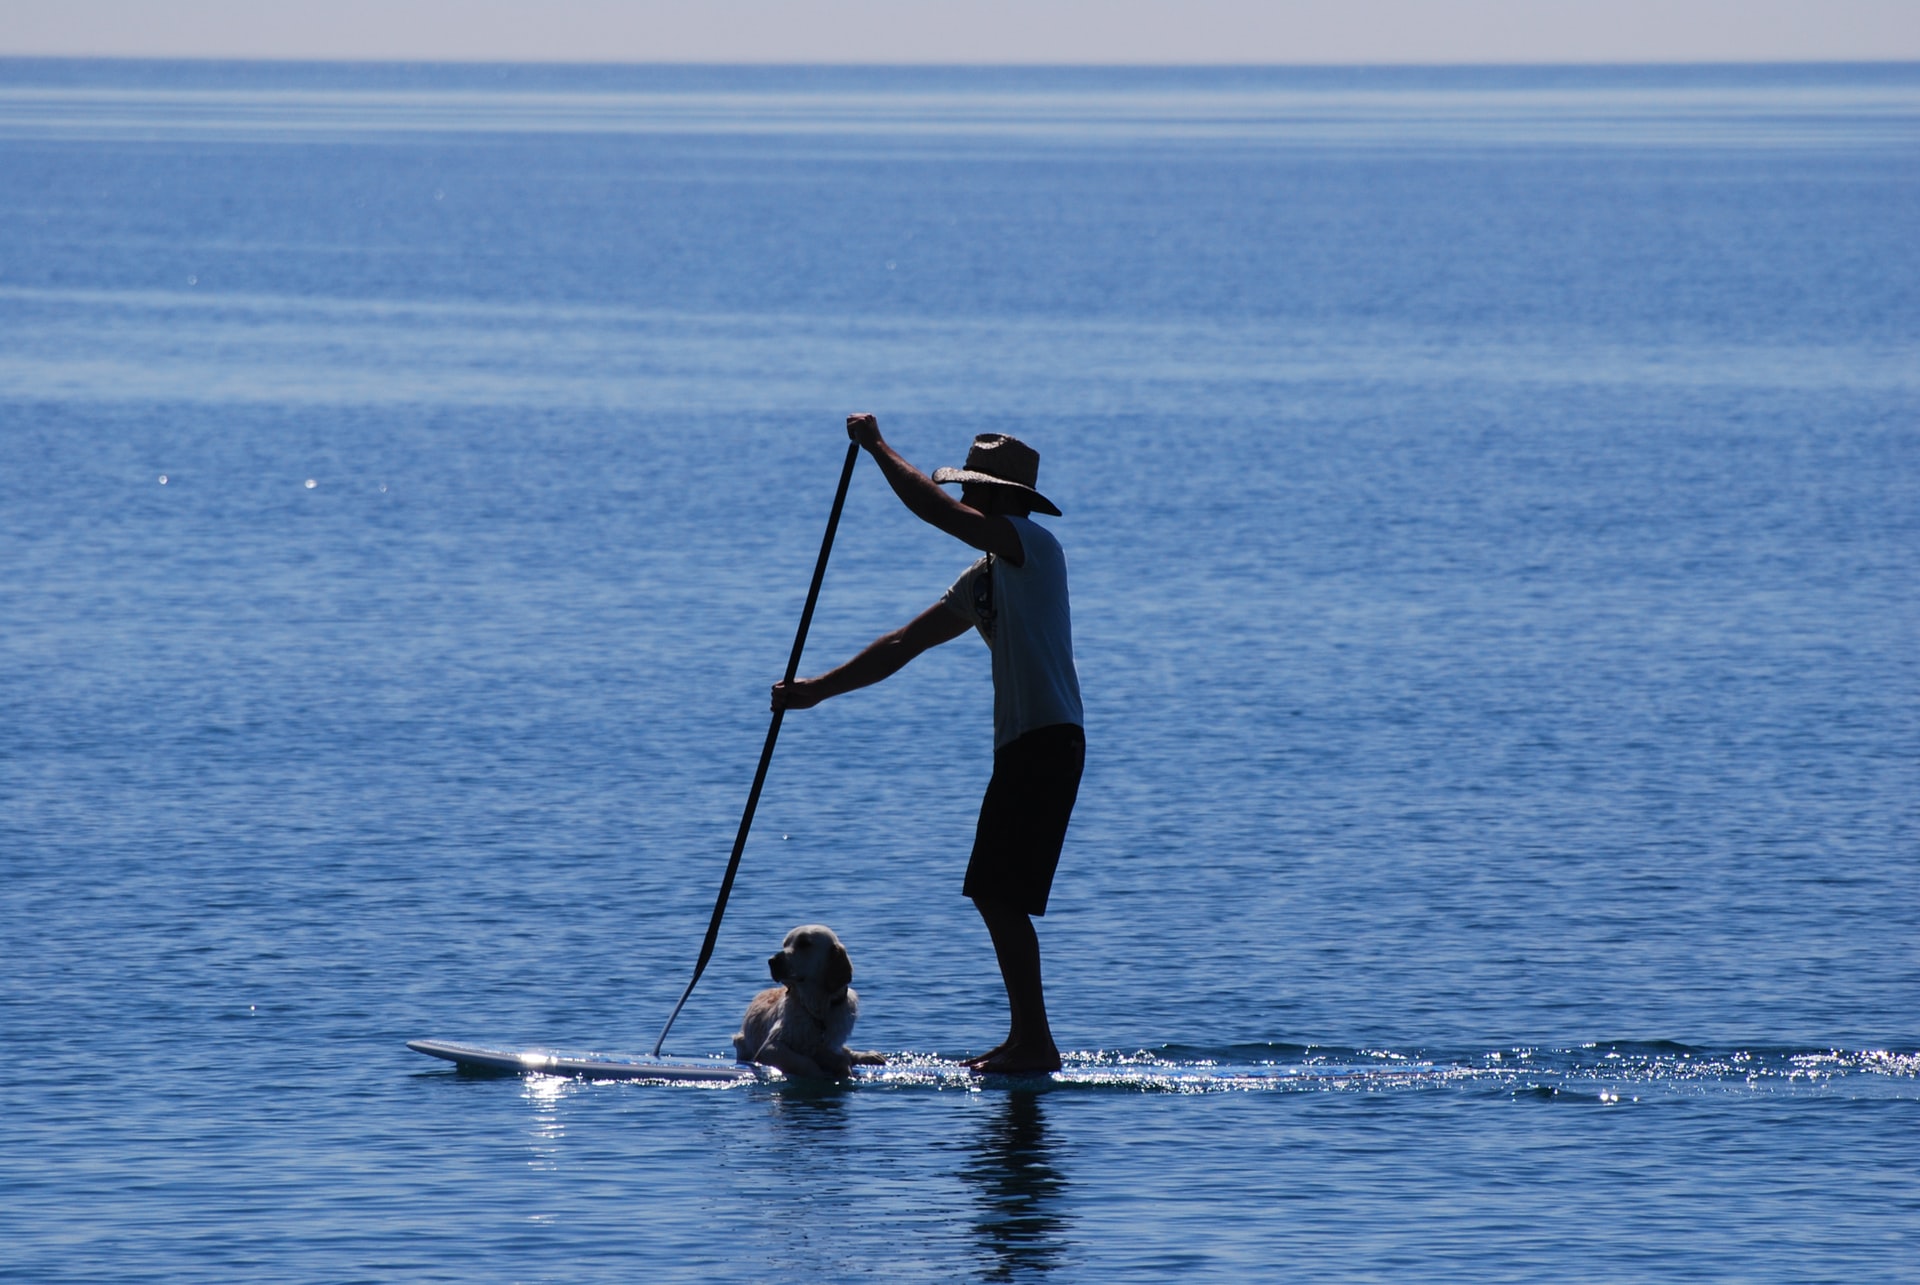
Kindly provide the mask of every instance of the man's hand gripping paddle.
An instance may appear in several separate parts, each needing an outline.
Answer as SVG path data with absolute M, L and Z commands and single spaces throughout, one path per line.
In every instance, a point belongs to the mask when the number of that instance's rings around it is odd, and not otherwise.
M 711 919 L 690 981 L 670 1015 L 651 1053 L 658 1058 L 667 1035 L 712 956 L 728 898 L 738 869 L 781 726 L 784 710 L 775 709 Z M 837 526 L 860 449 L 858 442 L 850 443 L 785 674 L 787 685 L 795 681 L 801 655 L 822 583 Z

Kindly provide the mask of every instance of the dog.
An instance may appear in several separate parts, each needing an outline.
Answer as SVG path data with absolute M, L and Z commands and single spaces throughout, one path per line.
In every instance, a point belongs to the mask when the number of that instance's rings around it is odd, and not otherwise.
M 847 1078 L 853 1065 L 884 1065 L 885 1058 L 876 1053 L 857 1053 L 846 1046 L 858 1016 L 858 995 L 850 988 L 853 972 L 847 951 L 831 929 L 817 923 L 794 928 L 786 935 L 781 950 L 768 959 L 770 976 L 781 985 L 759 992 L 748 1006 L 740 1031 L 733 1038 L 738 1061 L 773 1066 L 789 1076 L 831 1079 Z

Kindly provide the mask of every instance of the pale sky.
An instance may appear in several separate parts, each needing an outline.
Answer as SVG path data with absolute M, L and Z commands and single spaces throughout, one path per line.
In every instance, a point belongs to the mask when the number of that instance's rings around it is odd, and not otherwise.
M 9 0 L 0 0 L 0 55 L 657 62 L 939 63 L 1368 63 L 1920 60 L 1920 0 L 674 0 Z

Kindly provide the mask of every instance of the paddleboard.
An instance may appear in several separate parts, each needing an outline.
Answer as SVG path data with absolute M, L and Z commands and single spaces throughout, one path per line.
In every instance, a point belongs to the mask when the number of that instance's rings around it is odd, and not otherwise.
M 629 1056 L 541 1049 L 521 1050 L 495 1048 L 441 1040 L 424 1039 L 407 1042 L 413 1051 L 452 1062 L 466 1069 L 498 1073 L 548 1075 L 600 1079 L 666 1081 L 731 1082 L 750 1081 L 763 1078 L 763 1073 L 752 1067 L 722 1058 Z
M 887 1065 L 854 1067 L 852 1083 L 897 1088 L 973 1088 L 996 1084 L 1009 1087 L 1110 1089 L 1184 1093 L 1240 1092 L 1312 1087 L 1368 1087 L 1431 1079 L 1442 1082 L 1458 1073 L 1426 1063 L 1307 1064 L 1192 1062 L 1133 1056 L 1069 1055 L 1068 1066 L 1052 1074 L 980 1076 L 961 1063 L 926 1054 L 890 1055 Z M 409 1049 L 478 1072 L 651 1082 L 738 1083 L 780 1083 L 784 1078 L 779 1072 L 718 1057 L 662 1057 L 506 1048 L 425 1039 L 408 1042 Z

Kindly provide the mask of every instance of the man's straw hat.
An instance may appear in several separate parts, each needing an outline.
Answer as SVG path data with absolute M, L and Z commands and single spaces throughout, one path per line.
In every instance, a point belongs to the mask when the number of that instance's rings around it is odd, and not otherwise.
M 938 484 L 971 483 L 1001 486 L 1023 493 L 1036 511 L 1056 516 L 1062 515 L 1060 509 L 1035 489 L 1039 459 L 1038 452 L 1016 438 L 1002 434 L 989 433 L 976 435 L 963 468 L 940 467 L 932 475 L 932 480 Z

